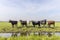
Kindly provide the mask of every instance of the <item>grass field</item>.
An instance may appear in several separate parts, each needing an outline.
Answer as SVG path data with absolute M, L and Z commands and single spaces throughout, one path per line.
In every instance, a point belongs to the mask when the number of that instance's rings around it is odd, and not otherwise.
M 7 22 L 0 22 L 0 32 L 12 32 L 10 31 L 16 32 L 23 31 L 21 32 L 30 31 L 34 32 L 37 31 L 44 31 L 51 32 L 49 31 L 53 32 L 58 31 L 60 32 L 60 22 L 56 22 L 55 25 L 54 29 L 50 28 L 49 29 L 46 23 L 47 28 L 46 26 L 46 28 L 41 26 L 43 28 L 38 28 L 37 24 L 35 28 L 30 26 L 34 26 L 31 24 L 29 25 L 28 23 L 29 28 L 23 27 L 21 29 L 21 25 L 22 24 L 18 23 L 18 27 L 16 27 L 12 28 L 11 23 Z M 0 37 L 0 40 L 60 40 L 60 36 L 57 36 L 53 35 L 50 37 L 46 36 L 48 35 L 40 36 L 31 35 L 29 36 L 21 36 L 15 37 L 13 36 L 8 38 L 2 37 Z
M 35 31 L 40 31 L 38 30 L 45 31 L 53 31 L 51 32 L 56 31 L 60 31 L 60 22 L 56 22 L 55 25 L 54 29 L 50 28 L 49 29 L 47 23 L 46 26 L 47 28 L 40 26 L 43 28 L 38 28 L 37 24 L 35 28 L 34 28 L 32 24 L 28 24 L 28 27 L 30 28 L 25 27 L 19 28 L 22 26 L 19 21 L 18 26 L 19 27 L 14 27 L 13 29 L 11 23 L 7 22 L 0 22 L 0 32 L 9 32 L 14 31 L 12 32 L 23 31 L 27 31 L 28 29 L 28 31 L 32 30 L 32 32 Z M 32 26 L 32 27 L 31 28 L 31 26 Z

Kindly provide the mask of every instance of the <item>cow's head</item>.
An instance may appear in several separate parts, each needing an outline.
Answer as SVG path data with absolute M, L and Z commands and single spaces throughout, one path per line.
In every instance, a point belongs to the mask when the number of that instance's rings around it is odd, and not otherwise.
M 20 22 L 22 21 L 21 19 Z
M 12 20 L 9 20 L 9 24 L 11 21 Z

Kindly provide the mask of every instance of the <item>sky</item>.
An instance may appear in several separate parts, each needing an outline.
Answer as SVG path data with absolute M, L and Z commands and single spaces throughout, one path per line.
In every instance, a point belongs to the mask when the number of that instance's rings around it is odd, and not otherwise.
M 41 20 L 45 19 L 50 20 L 60 21 L 60 0 L 0 0 L 0 21 L 4 21 L 13 20 Z

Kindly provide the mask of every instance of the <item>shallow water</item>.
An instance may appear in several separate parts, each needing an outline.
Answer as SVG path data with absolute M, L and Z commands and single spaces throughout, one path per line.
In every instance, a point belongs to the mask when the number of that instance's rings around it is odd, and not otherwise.
M 60 33 L 56 32 L 58 33 L 55 33 L 55 35 L 60 36 Z
M 5 38 L 11 37 L 12 33 L 0 33 L 0 37 L 7 37 Z M 60 36 L 60 33 L 56 32 L 58 33 L 54 33 L 55 35 Z M 17 36 L 20 36 L 20 33 L 18 33 Z M 44 34 L 47 35 L 47 33 Z M 37 34 L 39 33 L 34 33 Z M 52 34 L 53 34 L 53 33 L 52 32 Z
M 7 37 L 5 38 L 10 37 L 11 37 L 12 33 L 0 33 L 0 37 Z M 18 33 L 18 37 L 20 34 L 21 33 Z

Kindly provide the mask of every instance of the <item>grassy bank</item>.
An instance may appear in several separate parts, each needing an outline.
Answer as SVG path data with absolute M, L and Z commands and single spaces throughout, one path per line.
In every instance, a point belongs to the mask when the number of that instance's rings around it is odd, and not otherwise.
M 32 24 L 29 25 L 28 23 L 28 27 L 30 28 L 22 27 L 21 29 L 22 24 L 21 26 L 20 22 L 18 23 L 18 27 L 16 27 L 12 28 L 11 23 L 7 22 L 0 22 L 0 32 L 12 32 L 10 31 L 14 32 L 25 31 L 33 31 L 31 32 L 38 31 L 48 31 L 46 32 L 50 31 L 55 32 L 56 31 L 60 31 L 60 22 L 56 22 L 55 25 L 54 29 L 50 28 L 49 29 L 47 24 L 46 23 L 46 28 L 41 26 L 43 28 L 38 28 L 37 24 L 35 28 L 34 28 Z
M 2 37 L 0 37 L 0 40 L 60 40 L 60 36 L 56 36 L 54 35 L 50 37 L 46 36 L 47 35 L 41 36 L 36 36 L 33 35 L 29 36 L 25 36 L 13 37 L 6 38 Z

